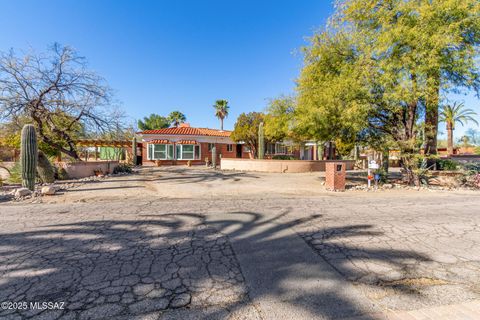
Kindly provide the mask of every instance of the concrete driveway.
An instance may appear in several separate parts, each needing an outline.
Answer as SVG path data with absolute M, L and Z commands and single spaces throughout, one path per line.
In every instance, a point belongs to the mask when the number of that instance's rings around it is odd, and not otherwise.
M 480 297 L 480 194 L 473 192 L 385 191 L 373 193 L 361 192 L 327 193 L 322 189 L 320 176 L 312 174 L 301 175 L 220 173 L 205 170 L 176 168 L 147 170 L 135 175 L 109 178 L 101 182 L 85 184 L 62 195 L 44 199 L 44 203 L 0 204 L 0 301 L 9 303 L 0 312 L 0 318 L 91 319 L 332 319 L 348 318 L 371 319 L 394 317 L 415 320 L 415 312 L 440 319 L 438 308 L 443 308 L 443 316 L 461 313 L 467 318 L 480 311 L 475 305 Z M 50 302 L 45 308 L 35 303 Z

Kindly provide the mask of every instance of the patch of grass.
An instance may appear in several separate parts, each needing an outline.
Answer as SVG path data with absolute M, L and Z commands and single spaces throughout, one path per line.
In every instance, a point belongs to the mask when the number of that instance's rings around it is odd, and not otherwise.
M 21 173 L 21 167 L 20 162 L 16 162 L 12 168 L 10 170 L 10 177 L 8 178 L 8 182 L 11 183 L 20 183 L 22 182 Z

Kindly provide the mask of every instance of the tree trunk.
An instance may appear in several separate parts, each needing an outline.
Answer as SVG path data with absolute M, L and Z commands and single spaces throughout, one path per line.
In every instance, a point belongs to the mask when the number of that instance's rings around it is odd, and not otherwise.
M 33 112 L 30 114 L 32 118 L 37 124 L 38 135 L 39 135 L 43 142 L 52 147 L 58 151 L 63 153 L 77 160 L 81 160 L 77 152 L 76 153 L 75 145 L 73 141 L 66 133 L 59 130 L 53 130 L 61 133 L 63 137 L 69 143 L 70 150 L 55 142 L 52 139 L 45 135 L 43 128 L 43 124 L 42 120 L 40 116 Z
M 388 148 L 384 150 L 383 149 L 382 158 L 382 167 L 385 172 L 387 175 L 388 178 L 389 162 L 389 150 Z
M 448 134 L 447 140 L 448 138 L 447 145 L 447 151 L 448 155 L 450 155 L 454 154 L 453 137 L 453 128 L 452 123 L 447 123 L 447 136 Z
M 221 131 L 223 131 L 223 127 L 224 119 L 222 118 L 220 118 L 221 124 Z
M 425 124 L 425 146 L 424 150 L 426 155 L 433 155 L 437 154 L 437 145 L 438 123 L 438 106 L 439 102 L 440 82 L 440 72 L 432 72 L 428 77 L 427 81 L 428 89 L 429 93 L 426 101 Z

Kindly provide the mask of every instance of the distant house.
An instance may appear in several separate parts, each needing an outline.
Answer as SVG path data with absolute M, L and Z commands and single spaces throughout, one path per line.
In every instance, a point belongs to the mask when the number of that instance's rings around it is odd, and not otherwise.
M 204 164 L 205 160 L 212 161 L 212 147 L 216 147 L 217 164 L 221 158 L 251 158 L 251 153 L 246 145 L 236 143 L 230 139 L 231 131 L 205 128 L 197 128 L 191 127 L 187 124 L 183 124 L 178 127 L 167 128 L 152 130 L 145 130 L 136 134 L 142 141 L 141 164 L 147 166 L 155 165 L 156 161 L 166 165 L 173 164 L 186 164 L 189 160 L 193 164 Z

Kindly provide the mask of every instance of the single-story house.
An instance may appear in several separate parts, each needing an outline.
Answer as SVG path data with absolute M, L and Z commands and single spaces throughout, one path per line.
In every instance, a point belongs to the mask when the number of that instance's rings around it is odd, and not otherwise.
M 238 143 L 233 141 L 230 137 L 232 131 L 206 128 L 196 128 L 192 127 L 188 124 L 184 123 L 177 127 L 166 128 L 151 130 L 145 130 L 136 134 L 139 140 L 137 152 L 138 158 L 138 163 L 147 166 L 154 166 L 158 160 L 161 165 L 185 164 L 189 161 L 193 164 L 205 164 L 205 161 L 212 163 L 212 149 L 214 145 L 216 149 L 217 163 L 220 163 L 220 158 L 253 158 L 253 155 L 249 147 L 242 142 Z M 311 140 L 299 145 L 292 142 L 284 141 L 286 142 L 267 143 L 265 150 L 267 159 L 277 155 L 286 155 L 303 160 L 332 159 L 335 153 L 334 148 L 331 143 L 324 144 L 323 155 L 317 155 L 317 144 Z
M 152 130 L 147 130 L 137 133 L 137 137 L 141 138 L 141 154 L 137 152 L 141 157 L 141 164 L 147 166 L 155 165 L 156 160 L 163 164 L 167 165 L 174 164 L 186 164 L 189 160 L 193 164 L 205 164 L 205 160 L 212 162 L 212 147 L 216 147 L 217 164 L 219 161 L 220 157 L 229 158 L 251 158 L 251 154 L 250 150 L 246 145 L 234 142 L 230 137 L 232 131 L 203 128 L 197 128 L 191 127 L 187 124 L 183 124 L 178 127 L 165 128 Z

